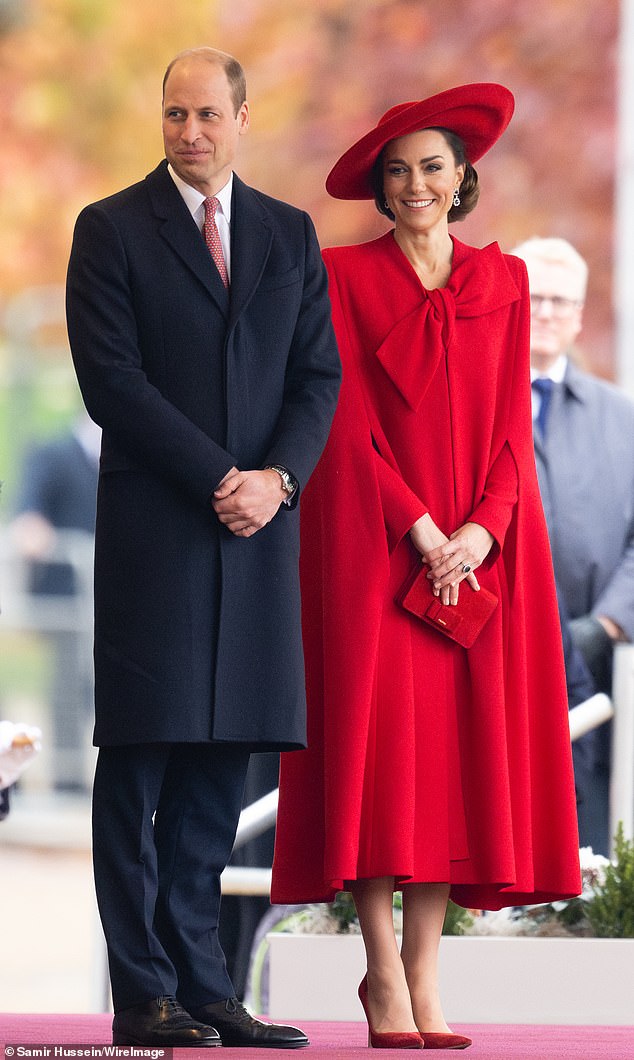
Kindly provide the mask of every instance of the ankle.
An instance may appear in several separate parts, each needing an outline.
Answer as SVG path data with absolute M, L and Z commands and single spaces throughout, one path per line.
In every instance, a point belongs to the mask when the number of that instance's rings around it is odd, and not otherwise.
M 408 989 L 404 976 L 390 976 L 383 970 L 374 970 L 367 975 L 367 999 L 368 1013 L 372 1026 L 380 1032 L 387 1031 L 413 1032 L 417 1030 Z
M 408 974 L 407 979 L 413 1014 L 417 1027 L 422 1030 L 444 1032 L 449 1031 L 444 1016 L 437 983 L 434 977 L 421 975 L 415 976 Z
M 449 1028 L 443 1014 L 442 1008 L 439 999 L 435 998 L 412 998 L 412 1011 L 417 1028 L 421 1031 L 444 1032 L 449 1032 Z

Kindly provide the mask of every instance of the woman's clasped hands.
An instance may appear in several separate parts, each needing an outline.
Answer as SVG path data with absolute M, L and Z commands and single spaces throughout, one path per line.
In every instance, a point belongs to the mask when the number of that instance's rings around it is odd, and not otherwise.
M 434 594 L 438 596 L 443 604 L 457 604 L 459 596 L 459 584 L 465 579 L 474 590 L 479 590 L 479 584 L 474 572 L 482 563 L 490 551 L 494 543 L 493 535 L 477 522 L 467 522 L 448 537 L 434 522 L 427 512 L 410 528 L 410 539 L 430 568 L 429 576 Z

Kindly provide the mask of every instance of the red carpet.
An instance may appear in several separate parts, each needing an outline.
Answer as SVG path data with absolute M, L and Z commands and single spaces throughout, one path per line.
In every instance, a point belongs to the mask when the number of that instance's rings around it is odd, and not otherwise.
M 452 1029 L 472 1036 L 474 1043 L 469 1052 L 451 1053 L 437 1050 L 430 1054 L 441 1058 L 456 1055 L 482 1060 L 603 1060 L 634 1060 L 634 1027 L 566 1027 L 488 1025 L 456 1026 Z M 7 1052 L 7 1046 L 56 1044 L 95 1045 L 110 1043 L 111 1015 L 0 1014 L 0 1045 L 4 1045 L 6 1058 L 18 1060 L 29 1055 L 26 1051 Z M 308 1051 L 275 1050 L 231 1049 L 231 1060 L 259 1055 L 271 1060 L 277 1057 L 305 1056 L 307 1060 L 333 1060 L 337 1057 L 367 1056 L 367 1031 L 361 1023 L 302 1023 L 312 1043 Z M 178 1050 L 179 1060 L 209 1060 L 209 1050 L 205 1049 Z M 384 1050 L 391 1056 L 404 1056 L 401 1050 Z M 52 1052 L 46 1060 L 57 1060 Z

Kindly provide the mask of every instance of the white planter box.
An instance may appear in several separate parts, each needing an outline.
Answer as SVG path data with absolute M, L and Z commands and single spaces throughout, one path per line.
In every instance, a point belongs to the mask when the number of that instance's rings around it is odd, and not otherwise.
M 572 1025 L 634 1025 L 634 939 L 580 939 L 443 937 L 440 954 L 440 982 L 445 1015 L 450 1023 L 520 1023 Z M 266 937 L 269 944 L 269 1014 L 272 1019 L 354 1021 L 365 1018 L 355 990 L 365 971 L 365 955 L 361 936 L 331 935 L 300 935 L 272 933 Z

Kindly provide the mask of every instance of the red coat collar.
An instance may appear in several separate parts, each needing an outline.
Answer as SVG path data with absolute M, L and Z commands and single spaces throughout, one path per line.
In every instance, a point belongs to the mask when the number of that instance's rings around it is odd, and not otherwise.
M 395 309 L 402 305 L 402 313 L 375 353 L 382 366 L 409 406 L 416 412 L 441 358 L 451 343 L 456 319 L 483 316 L 520 299 L 520 294 L 497 244 L 493 243 L 482 249 L 472 248 L 453 238 L 454 254 L 451 276 L 446 287 L 428 291 L 423 286 L 390 232 L 376 241 L 380 262 L 384 256 L 389 275 L 395 277 Z M 401 300 L 397 272 L 401 274 L 411 295 Z M 404 351 L 410 351 L 410 355 L 404 356 Z M 422 351 L 417 357 L 415 351 Z

